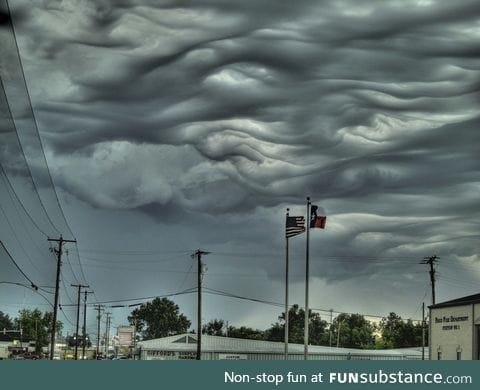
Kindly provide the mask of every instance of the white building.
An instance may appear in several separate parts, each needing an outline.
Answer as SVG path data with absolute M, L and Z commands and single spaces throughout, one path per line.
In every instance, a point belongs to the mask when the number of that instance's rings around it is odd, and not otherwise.
M 263 341 L 204 335 L 202 335 L 202 360 L 284 360 L 284 343 L 280 342 Z M 195 359 L 197 346 L 196 334 L 183 334 L 161 338 L 137 342 L 137 352 L 141 360 L 170 360 Z M 314 360 L 419 360 L 423 357 L 421 348 L 416 348 L 389 350 L 365 350 L 316 346 L 310 345 L 309 350 L 309 359 Z M 304 344 L 289 344 L 289 360 L 303 360 Z
M 480 356 L 480 294 L 477 294 L 433 305 L 429 307 L 430 311 L 430 330 L 429 334 L 430 342 L 430 360 L 478 360 Z

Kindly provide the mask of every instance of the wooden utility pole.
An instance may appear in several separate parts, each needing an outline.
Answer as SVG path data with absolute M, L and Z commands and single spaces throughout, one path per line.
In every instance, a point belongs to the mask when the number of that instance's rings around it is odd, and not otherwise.
M 333 316 L 333 309 L 330 309 L 330 318 L 329 335 L 329 346 L 332 347 L 332 332 Z
M 97 338 L 96 355 L 98 358 L 99 353 L 100 341 L 100 329 L 101 311 L 103 306 L 101 305 L 95 305 L 95 311 L 96 309 L 98 313 L 97 316 Z
M 77 304 L 76 325 L 76 329 L 74 337 L 75 337 L 75 339 L 74 360 L 78 360 L 78 342 L 79 338 L 78 334 L 79 324 L 80 302 L 81 288 L 83 287 L 88 288 L 89 286 L 78 284 L 79 285 L 71 284 L 72 287 L 76 287 L 78 288 L 77 295 Z
M 197 257 L 198 266 L 197 271 L 197 283 L 198 287 L 197 304 L 197 347 L 196 360 L 201 360 L 201 342 L 202 330 L 201 328 L 202 324 L 201 320 L 202 310 L 202 295 L 201 291 L 202 283 L 202 265 L 201 256 L 209 254 L 211 252 L 201 251 L 199 248 L 195 253 L 191 255 L 192 258 Z
M 61 269 L 61 258 L 63 251 L 63 243 L 69 242 L 76 243 L 76 240 L 64 240 L 61 234 L 59 239 L 54 239 L 48 238 L 48 241 L 58 243 L 58 248 L 54 248 L 50 249 L 57 255 L 56 284 L 55 285 L 54 308 L 53 315 L 51 336 L 50 345 L 50 360 L 53 360 L 54 356 L 56 329 L 57 316 L 59 296 L 60 271 Z
M 436 255 L 434 255 L 429 257 L 425 257 L 420 264 L 427 264 L 431 267 L 429 267 L 429 272 L 431 284 L 432 292 L 432 305 L 435 305 L 436 300 L 435 299 L 435 274 L 436 272 L 434 268 L 434 264 L 438 261 L 439 257 Z
M 105 313 L 107 318 L 106 319 L 105 339 L 105 357 L 108 357 L 109 345 L 109 341 L 110 323 L 110 317 L 112 313 L 108 312 L 106 313 Z
M 85 291 L 84 294 L 84 303 L 83 320 L 82 337 L 83 341 L 82 350 L 82 359 L 85 359 L 86 337 L 86 315 L 87 303 L 86 305 L 87 299 L 87 294 L 93 294 L 93 292 L 91 291 Z
M 425 319 L 425 304 L 426 303 L 422 302 L 422 360 L 425 360 L 425 324 L 426 326 Z

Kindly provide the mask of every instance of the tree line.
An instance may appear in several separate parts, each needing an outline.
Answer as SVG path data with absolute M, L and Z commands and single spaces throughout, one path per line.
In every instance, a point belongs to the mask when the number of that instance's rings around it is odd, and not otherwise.
M 398 314 L 392 312 L 377 323 L 368 320 L 361 314 L 340 314 L 334 318 L 331 324 L 325 320 L 317 313 L 309 311 L 309 344 L 316 345 L 350 348 L 379 349 L 417 347 L 422 345 L 422 323 L 415 323 L 410 319 L 404 320 Z M 142 339 L 154 339 L 189 332 L 192 323 L 180 310 L 177 304 L 166 298 L 158 298 L 143 304 L 131 312 L 128 320 Z M 14 320 L 0 310 L 0 334 L 5 330 L 21 330 L 21 334 L 17 333 L 6 333 L 3 338 L 28 340 L 35 342 L 36 353 L 49 344 L 53 317 L 51 312 L 42 312 L 38 309 L 29 310 L 23 309 Z M 224 319 L 214 319 L 202 326 L 202 334 L 248 339 L 284 342 L 285 315 L 283 311 L 277 321 L 265 330 L 254 329 L 250 327 L 228 325 Z M 289 311 L 289 343 L 304 344 L 304 310 L 297 305 L 293 305 Z M 62 322 L 58 320 L 56 328 L 60 337 L 63 327 Z M 69 346 L 75 345 L 75 338 L 71 335 L 66 341 Z M 85 346 L 89 347 L 91 343 L 87 335 Z M 79 336 L 79 346 L 83 347 L 83 341 Z M 428 340 L 427 333 L 424 339 Z
M 411 319 L 405 320 L 393 312 L 376 323 L 368 320 L 361 314 L 340 314 L 334 318 L 331 324 L 310 310 L 309 315 L 309 344 L 316 345 L 350 348 L 377 349 L 417 347 L 422 345 L 422 323 L 414 323 Z M 166 298 L 157 298 L 152 301 L 143 304 L 134 310 L 128 318 L 130 323 L 144 339 L 154 339 L 188 332 L 192 322 L 180 311 L 178 305 Z M 222 319 L 214 319 L 202 326 L 202 334 L 259 340 L 284 342 L 285 315 L 283 311 L 275 323 L 265 330 L 254 329 L 250 327 L 243 326 L 237 327 L 229 325 Z M 304 310 L 297 305 L 293 305 L 289 310 L 289 342 L 303 344 L 304 340 Z
M 17 318 L 12 318 L 8 315 L 0 311 L 0 334 L 2 334 L 5 329 L 4 339 L 13 340 L 23 340 L 33 342 L 35 343 L 35 353 L 42 353 L 42 347 L 48 346 L 52 329 L 53 313 L 49 312 L 43 312 L 38 309 L 24 309 L 19 311 Z M 60 336 L 63 328 L 63 325 L 61 321 L 57 321 L 56 330 L 57 335 Z

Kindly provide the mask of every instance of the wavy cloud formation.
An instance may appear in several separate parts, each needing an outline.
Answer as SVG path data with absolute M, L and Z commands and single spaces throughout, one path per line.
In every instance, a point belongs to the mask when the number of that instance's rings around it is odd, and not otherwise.
M 479 246 L 470 237 L 478 232 L 480 176 L 479 144 L 480 60 L 480 5 L 478 1 L 449 2 L 437 0 L 373 1 L 228 1 L 67 1 L 17 4 L 19 38 L 37 116 L 57 185 L 94 207 L 139 210 L 165 221 L 177 212 L 217 218 L 223 215 L 234 225 L 239 212 L 252 213 L 260 208 L 271 210 L 302 202 L 306 195 L 319 200 L 331 215 L 326 252 L 420 256 L 439 251 L 459 261 L 475 261 Z M 328 278 L 344 278 L 346 270 L 341 266 L 326 270 Z M 372 269 L 359 262 L 356 272 L 368 274 Z M 271 240 L 271 234 L 259 231 L 260 239 Z M 272 210 L 267 223 L 277 223 Z

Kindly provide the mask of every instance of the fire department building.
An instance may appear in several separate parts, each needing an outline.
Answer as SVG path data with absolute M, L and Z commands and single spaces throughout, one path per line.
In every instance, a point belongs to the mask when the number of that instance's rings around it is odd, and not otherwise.
M 476 294 L 468 296 L 430 306 L 430 333 L 430 348 L 430 360 L 480 360 L 480 294 Z

